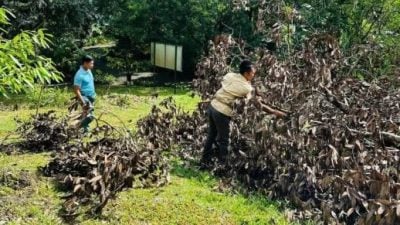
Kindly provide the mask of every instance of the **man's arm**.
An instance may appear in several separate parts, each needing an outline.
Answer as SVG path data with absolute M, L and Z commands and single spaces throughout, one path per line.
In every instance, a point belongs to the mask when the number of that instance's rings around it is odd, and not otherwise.
M 78 73 L 80 72 L 78 71 L 74 78 L 74 83 L 73 81 L 74 92 L 76 97 L 80 103 L 82 107 L 84 107 L 86 103 L 81 93 L 82 80 L 82 76 Z
M 75 85 L 74 86 L 74 92 L 77 98 L 80 102 L 83 107 L 85 104 L 85 102 L 81 94 L 80 87 Z

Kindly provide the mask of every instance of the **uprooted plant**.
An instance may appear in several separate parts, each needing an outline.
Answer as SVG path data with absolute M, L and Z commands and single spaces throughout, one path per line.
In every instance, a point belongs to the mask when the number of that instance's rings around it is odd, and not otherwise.
M 296 215 L 302 218 L 313 218 L 324 223 L 369 224 L 393 224 L 400 221 L 400 205 L 398 194 L 400 147 L 399 124 L 400 108 L 397 103 L 400 99 L 400 94 L 398 90 L 391 89 L 389 81 L 383 80 L 368 83 L 349 78 L 342 78 L 334 75 L 340 65 L 340 53 L 336 40 L 327 34 L 312 36 L 305 45 L 305 49 L 300 52 L 290 61 L 280 62 L 274 55 L 261 49 L 257 49 L 259 76 L 254 85 L 265 103 L 277 108 L 286 109 L 292 112 L 289 120 L 280 120 L 259 111 L 259 106 L 252 103 L 247 105 L 237 104 L 237 111 L 243 112 L 235 116 L 232 128 L 230 165 L 226 165 L 228 176 L 239 180 L 250 188 L 264 192 L 273 197 L 290 199 L 299 209 Z M 207 80 L 219 80 L 224 74 L 220 68 L 226 67 L 231 46 L 216 46 L 215 54 L 205 58 L 197 70 L 200 76 L 212 75 Z M 213 93 L 219 86 L 200 79 L 198 85 L 203 96 Z M 191 147 L 200 150 L 201 146 Z
M 68 119 L 59 119 L 56 115 L 56 111 L 49 111 L 45 113 L 37 113 L 26 120 L 16 119 L 17 127 L 15 133 L 11 133 L 4 138 L 0 143 L 1 151 L 7 154 L 19 153 L 27 151 L 32 152 L 40 152 L 57 150 L 60 146 L 65 144 L 72 140 L 81 138 L 82 134 L 68 124 Z

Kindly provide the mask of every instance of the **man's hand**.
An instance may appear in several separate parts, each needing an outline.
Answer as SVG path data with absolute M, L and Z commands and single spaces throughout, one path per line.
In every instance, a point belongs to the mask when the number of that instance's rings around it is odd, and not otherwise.
M 89 104 L 83 104 L 82 107 L 84 111 L 88 111 L 90 108 Z

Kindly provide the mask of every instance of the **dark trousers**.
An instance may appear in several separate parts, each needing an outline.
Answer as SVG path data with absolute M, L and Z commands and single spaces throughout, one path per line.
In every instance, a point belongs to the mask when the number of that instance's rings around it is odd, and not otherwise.
M 221 113 L 216 110 L 210 105 L 207 113 L 209 122 L 208 133 L 207 140 L 205 144 L 204 149 L 202 160 L 202 163 L 210 163 L 213 155 L 213 144 L 216 143 L 218 148 L 217 156 L 220 161 L 225 162 L 228 154 L 229 139 L 230 133 L 230 124 L 231 118 Z

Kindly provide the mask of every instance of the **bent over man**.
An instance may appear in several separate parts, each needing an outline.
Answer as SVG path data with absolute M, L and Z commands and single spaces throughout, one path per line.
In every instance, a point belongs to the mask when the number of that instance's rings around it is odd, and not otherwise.
M 230 123 L 233 112 L 233 106 L 236 99 L 245 97 L 249 99 L 251 96 L 252 89 L 251 82 L 255 75 L 256 69 L 250 61 L 244 60 L 240 65 L 240 73 L 229 73 L 225 75 L 222 81 L 222 87 L 217 91 L 212 100 L 208 110 L 208 122 L 209 120 L 208 134 L 204 149 L 203 155 L 201 161 L 201 168 L 207 168 L 211 162 L 212 156 L 213 155 L 212 148 L 214 143 L 218 146 L 218 151 L 217 156 L 220 163 L 224 164 L 228 155 L 228 151 L 230 134 Z M 275 110 L 271 108 L 263 108 L 264 111 L 280 116 L 287 116 L 283 113 Z
M 94 103 L 96 96 L 94 83 L 94 79 L 93 75 L 91 71 L 94 66 L 94 59 L 90 56 L 86 56 L 82 58 L 82 63 L 80 68 L 77 72 L 74 78 L 74 92 L 83 109 L 83 114 L 82 119 L 80 125 L 83 129 L 86 134 L 89 130 L 89 124 L 93 121 L 94 117 L 93 110 L 94 112 Z

